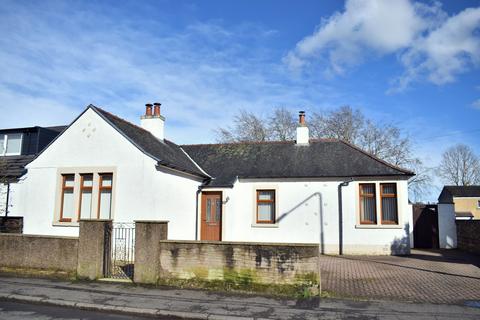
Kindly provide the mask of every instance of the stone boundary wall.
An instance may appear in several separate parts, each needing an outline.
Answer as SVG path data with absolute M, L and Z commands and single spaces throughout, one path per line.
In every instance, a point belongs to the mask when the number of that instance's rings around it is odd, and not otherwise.
M 182 281 L 191 284 L 210 282 L 224 284 L 230 287 L 262 292 L 261 287 L 268 287 L 280 289 L 287 287 L 297 289 L 311 288 L 318 293 L 320 278 L 318 259 L 319 255 L 319 246 L 307 244 L 242 243 L 236 242 L 183 241 L 161 240 L 159 244 L 159 283 L 167 284 Z
M 4 268 L 19 269 L 37 269 L 56 272 L 56 271 L 65 272 L 69 274 L 75 274 L 77 267 L 78 238 L 74 237 L 44 236 L 17 234 L 0 234 L 0 267 Z
M 23 231 L 23 217 L 9 217 L 11 216 L 6 217 L 2 216 L 4 217 L 0 217 L 0 233 L 12 233 L 21 234 Z
M 457 234 L 457 244 L 459 249 L 473 253 L 480 254 L 480 220 L 456 220 Z

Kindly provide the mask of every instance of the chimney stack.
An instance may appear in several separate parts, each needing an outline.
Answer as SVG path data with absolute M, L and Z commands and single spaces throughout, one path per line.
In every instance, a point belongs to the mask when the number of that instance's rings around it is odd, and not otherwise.
M 153 116 L 152 113 L 152 104 L 147 102 L 146 106 L 146 110 L 145 115 L 141 117 L 141 127 L 149 132 L 158 139 L 162 141 L 164 140 L 164 125 L 165 119 L 160 113 L 160 109 L 161 103 L 153 103 Z
M 308 145 L 309 143 L 309 130 L 306 124 L 305 119 L 305 111 L 300 111 L 299 114 L 299 123 L 297 127 L 297 135 L 296 144 L 301 145 Z

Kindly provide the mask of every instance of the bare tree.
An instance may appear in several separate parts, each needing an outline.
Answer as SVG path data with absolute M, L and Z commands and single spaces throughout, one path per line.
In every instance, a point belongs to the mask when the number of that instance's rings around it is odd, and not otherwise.
M 419 159 L 413 158 L 411 150 L 411 142 L 409 138 L 402 135 L 401 131 L 399 128 L 389 124 L 387 125 L 379 125 L 374 123 L 370 120 L 366 120 L 358 135 L 359 136 L 356 143 L 359 147 L 373 155 L 388 162 L 397 166 L 407 167 L 418 164 Z
M 310 122 L 313 135 L 320 138 L 336 138 L 351 143 L 356 144 L 360 133 L 365 123 L 363 114 L 358 110 L 354 110 L 349 106 L 343 106 L 338 109 L 327 113 L 324 115 L 318 113 L 314 113 Z
M 468 146 L 464 144 L 457 144 L 443 153 L 439 169 L 439 173 L 446 183 L 461 186 L 465 186 L 477 184 L 480 184 L 480 161 L 477 155 L 475 155 L 472 149 Z
M 217 130 L 217 140 L 220 142 L 235 142 L 258 141 L 264 141 L 268 139 L 268 132 L 267 121 L 257 116 L 253 113 L 249 112 L 245 110 L 240 110 L 239 114 L 234 117 L 234 123 L 233 128 L 221 128 Z
M 415 172 L 415 176 L 414 176 L 408 181 L 409 191 L 409 196 L 413 203 L 421 201 L 424 196 L 429 193 L 432 185 L 432 178 L 431 173 L 432 169 L 425 167 L 420 159 L 416 159 L 409 165 L 409 169 Z
M 273 115 L 269 119 L 269 139 L 282 141 L 291 140 L 295 139 L 295 132 L 297 124 L 296 125 L 295 117 L 293 113 L 287 109 L 283 107 L 279 107 L 274 110 Z

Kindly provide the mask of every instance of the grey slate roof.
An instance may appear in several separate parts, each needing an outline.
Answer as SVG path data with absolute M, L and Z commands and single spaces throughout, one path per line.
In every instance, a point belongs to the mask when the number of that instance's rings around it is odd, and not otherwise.
M 472 186 L 444 186 L 439 196 L 438 201 L 440 203 L 453 203 L 453 197 L 480 197 L 480 185 L 474 185 Z
M 296 145 L 295 141 L 219 144 L 185 145 L 181 146 L 199 166 L 214 178 L 208 186 L 231 186 L 237 177 L 242 178 L 333 178 L 388 176 L 400 176 L 411 177 L 413 173 L 389 164 L 368 154 L 354 146 L 339 140 L 329 139 L 311 140 L 310 145 Z
M 182 150 L 179 146 L 172 142 L 167 140 L 161 141 L 152 135 L 150 132 L 100 108 L 90 105 L 89 107 L 95 111 L 142 151 L 157 160 L 159 165 L 205 178 L 209 177 L 202 171 L 196 165 Z
M 25 167 L 28 163 L 34 159 L 35 155 L 23 155 L 19 156 L 4 156 L 0 157 L 0 178 L 5 178 L 9 180 L 9 181 L 16 180 L 22 176 L 25 172 Z

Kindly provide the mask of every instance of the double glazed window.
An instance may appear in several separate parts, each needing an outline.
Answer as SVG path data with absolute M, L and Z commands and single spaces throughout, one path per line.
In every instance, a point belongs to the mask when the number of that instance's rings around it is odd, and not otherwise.
M 397 191 L 396 184 L 392 183 L 380 184 L 381 209 L 382 217 L 382 224 L 398 224 L 397 199 Z
M 11 155 L 20 155 L 21 153 L 22 141 L 22 134 L 20 133 L 13 133 L 11 134 L 0 134 L 0 156 Z
M 80 219 L 87 219 L 91 218 L 92 210 L 92 204 L 93 182 L 93 174 L 81 174 L 80 190 L 79 214 Z
M 71 222 L 75 215 L 74 202 L 74 174 L 66 174 L 62 176 L 62 198 L 61 203 L 60 222 Z
M 376 205 L 376 195 L 375 197 L 376 192 L 374 183 L 370 183 L 366 184 L 360 184 L 360 224 L 377 224 L 376 214 L 377 216 Z
M 275 224 L 275 190 L 257 190 L 256 195 L 256 202 L 257 208 L 256 223 L 266 223 Z
M 73 174 L 62 174 L 61 179 L 62 182 L 61 189 L 60 214 L 59 219 L 60 222 L 71 222 L 83 219 L 110 219 L 112 208 L 112 197 L 113 177 L 113 173 L 91 173 Z
M 380 211 L 380 220 L 381 224 L 398 224 L 398 210 L 397 189 L 397 185 L 394 183 L 379 183 L 380 199 L 379 198 Z M 360 224 L 377 224 L 377 194 L 376 190 L 377 186 L 375 183 L 359 183 L 360 209 Z
M 112 174 L 100 174 L 99 185 L 99 193 L 98 216 L 99 219 L 109 219 L 111 215 L 112 190 L 113 177 Z

